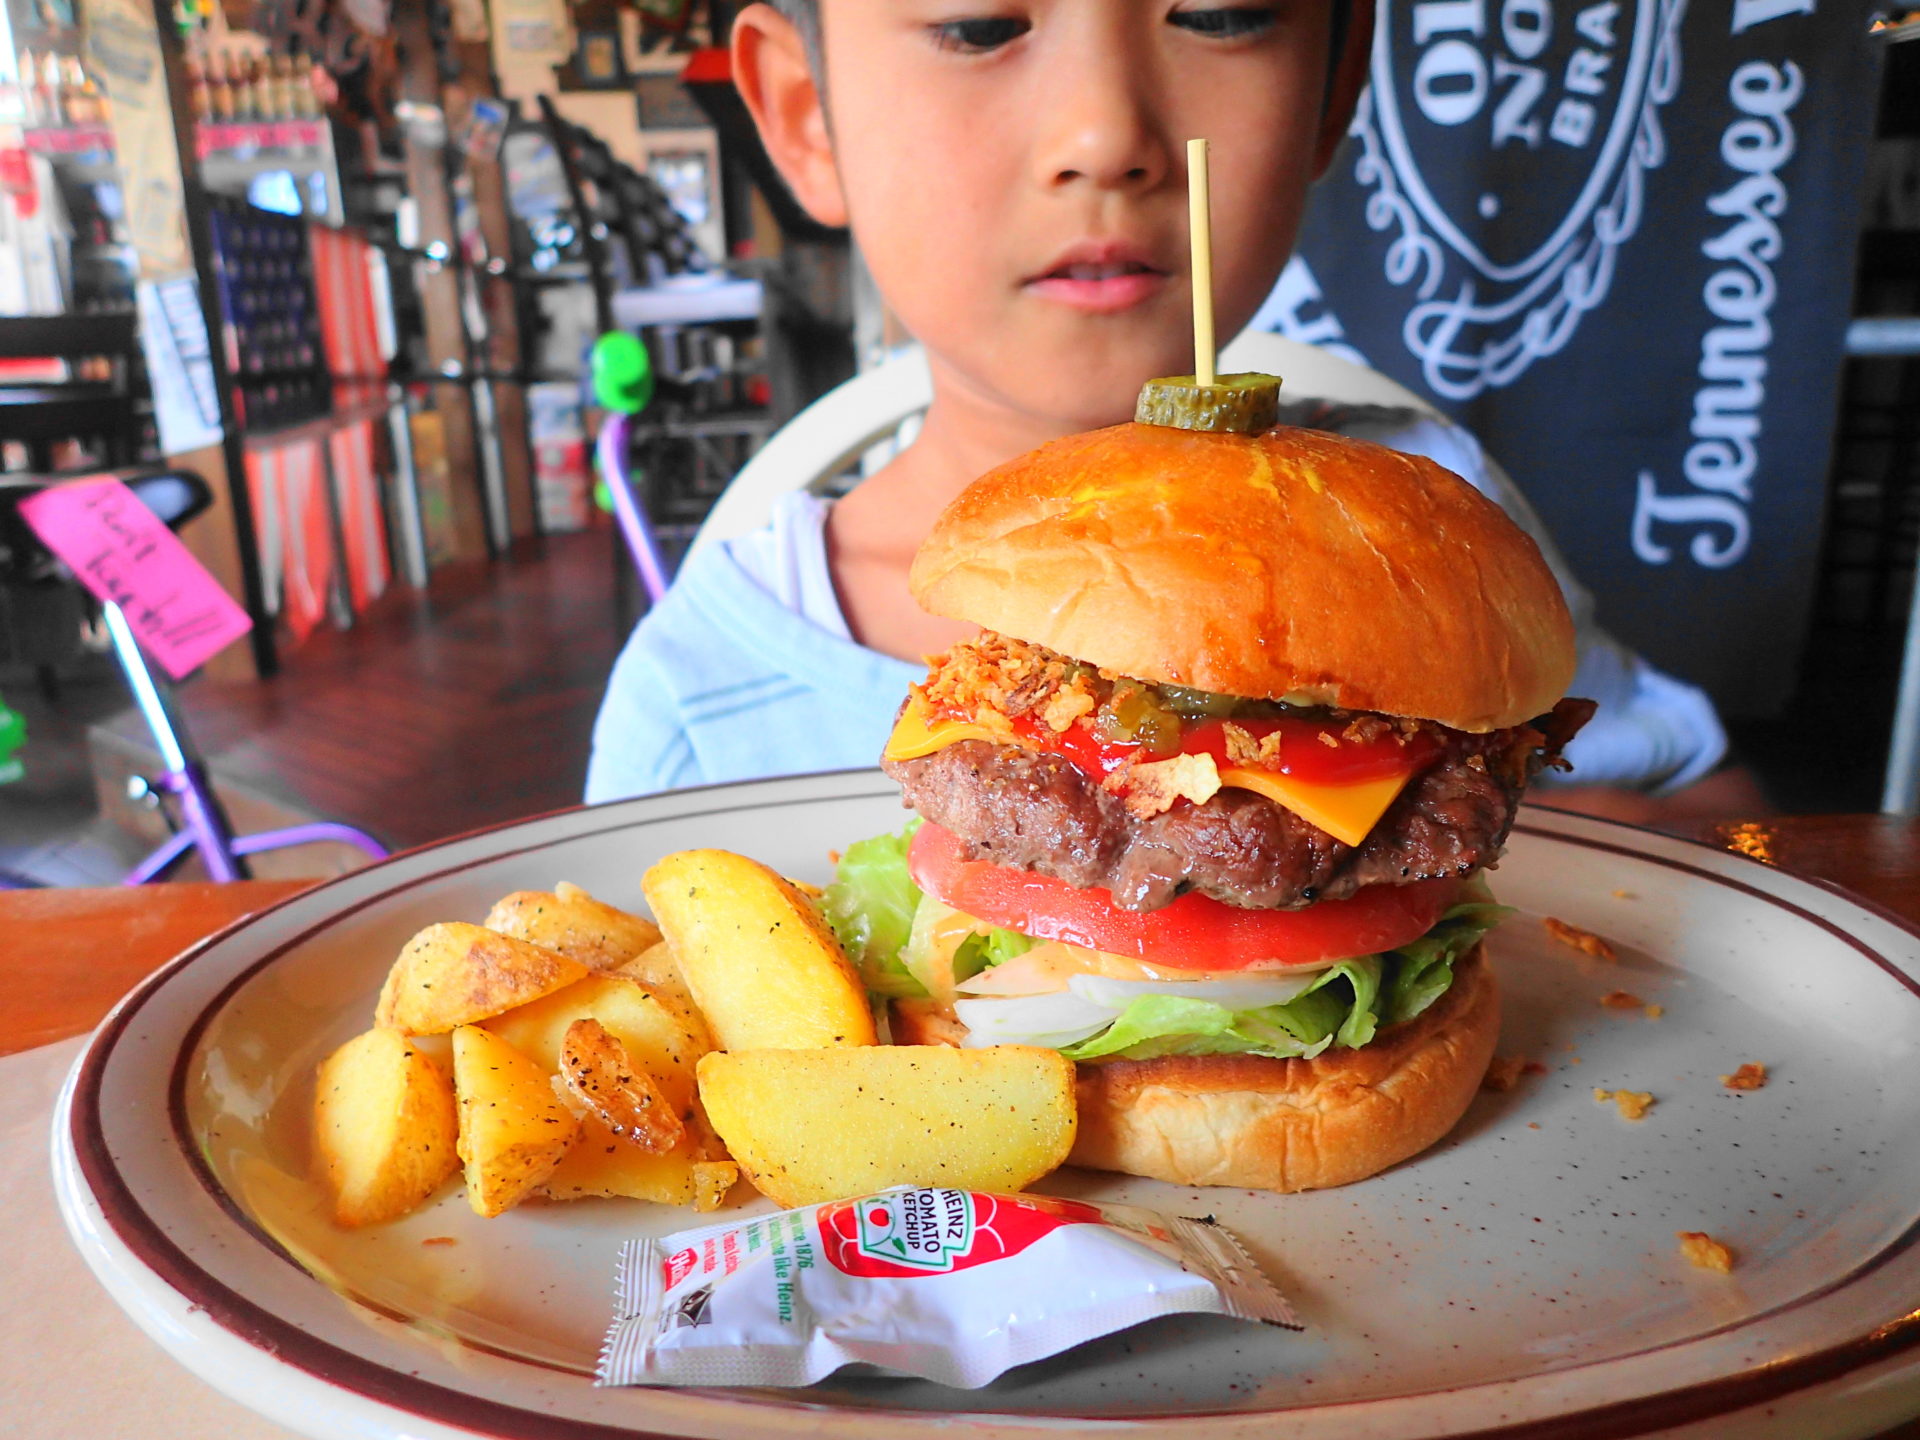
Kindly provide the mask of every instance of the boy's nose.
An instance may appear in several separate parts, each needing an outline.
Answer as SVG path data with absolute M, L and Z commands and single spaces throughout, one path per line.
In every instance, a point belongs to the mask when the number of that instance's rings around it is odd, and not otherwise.
M 1124 65 L 1106 66 L 1084 63 L 1059 76 L 1049 114 L 1036 118 L 1041 141 L 1035 152 L 1037 179 L 1048 188 L 1062 188 L 1085 182 L 1099 189 L 1150 190 L 1167 178 L 1171 164 L 1171 148 L 1152 122 L 1152 106 Z

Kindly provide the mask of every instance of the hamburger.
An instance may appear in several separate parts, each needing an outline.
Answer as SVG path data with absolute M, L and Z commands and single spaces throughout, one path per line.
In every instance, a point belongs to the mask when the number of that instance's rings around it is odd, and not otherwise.
M 1459 1120 L 1485 1072 L 1499 1031 L 1499 997 L 1481 939 L 1505 914 L 1486 887 L 1527 785 L 1591 715 L 1592 702 L 1563 698 L 1575 665 L 1574 632 L 1558 586 L 1533 541 L 1493 503 L 1436 463 L 1335 434 L 1255 424 L 1221 430 L 1136 422 L 1054 441 L 985 475 L 946 509 L 915 559 L 910 584 L 925 609 L 982 627 L 938 657 L 905 699 L 881 761 L 918 817 L 904 832 L 851 845 L 822 903 L 871 989 L 889 999 L 896 1042 L 1046 1045 L 1078 1062 L 1079 1133 L 1070 1163 L 1180 1182 L 1293 1191 L 1355 1182 L 1431 1146 Z

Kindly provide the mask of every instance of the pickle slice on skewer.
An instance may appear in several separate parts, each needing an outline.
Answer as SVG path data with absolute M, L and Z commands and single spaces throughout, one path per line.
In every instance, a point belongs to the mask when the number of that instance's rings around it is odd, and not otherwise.
M 1213 385 L 1200 385 L 1193 376 L 1162 377 L 1148 381 L 1142 388 L 1137 403 L 1135 422 L 1207 432 L 1257 434 L 1273 427 L 1278 419 L 1280 379 L 1272 375 L 1246 373 L 1220 376 Z

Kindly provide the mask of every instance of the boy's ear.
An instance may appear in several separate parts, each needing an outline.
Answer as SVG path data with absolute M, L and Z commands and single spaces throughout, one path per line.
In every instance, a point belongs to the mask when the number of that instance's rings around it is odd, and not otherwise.
M 810 65 L 805 42 L 793 23 L 767 3 L 747 5 L 735 18 L 731 39 L 732 73 L 768 153 L 797 200 L 817 222 L 830 227 L 846 226 L 848 218 L 820 87 Z
M 1341 55 L 1331 58 L 1332 68 L 1316 146 L 1314 175 L 1316 179 L 1324 175 L 1349 127 L 1360 95 L 1367 82 L 1375 25 L 1375 0 L 1350 0 L 1350 13 Z

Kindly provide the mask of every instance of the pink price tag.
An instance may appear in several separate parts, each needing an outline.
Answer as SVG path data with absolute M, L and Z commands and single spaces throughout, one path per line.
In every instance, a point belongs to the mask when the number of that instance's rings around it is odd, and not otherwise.
M 103 478 L 53 486 L 28 498 L 18 508 L 30 527 L 100 601 L 119 603 L 142 648 L 175 679 L 181 679 L 252 627 L 249 617 L 165 524 L 120 481 Z

